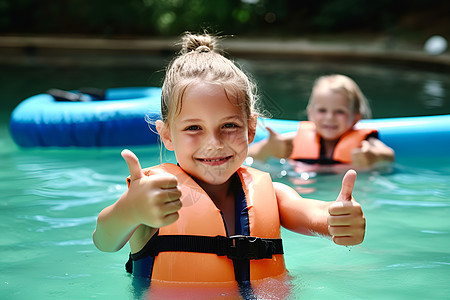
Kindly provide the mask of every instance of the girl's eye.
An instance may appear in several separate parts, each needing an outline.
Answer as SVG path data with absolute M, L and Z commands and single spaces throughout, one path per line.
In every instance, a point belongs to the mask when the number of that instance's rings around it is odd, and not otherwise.
M 324 108 L 319 108 L 316 110 L 320 113 L 325 113 L 326 111 L 326 109 Z
M 337 110 L 336 113 L 341 115 L 347 113 L 343 110 Z
M 196 125 L 192 125 L 185 128 L 186 131 L 194 131 L 202 129 L 199 127 L 201 126 Z
M 223 126 L 225 128 L 235 128 L 239 127 L 237 124 L 233 123 L 228 123 Z

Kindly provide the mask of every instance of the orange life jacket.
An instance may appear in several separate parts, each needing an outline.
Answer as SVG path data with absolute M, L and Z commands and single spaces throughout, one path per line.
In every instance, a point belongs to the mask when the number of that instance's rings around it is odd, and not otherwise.
M 170 238 L 170 236 L 194 236 L 198 239 L 205 237 L 209 239 L 219 239 L 238 243 L 242 242 L 227 237 L 225 225 L 221 212 L 203 189 L 187 174 L 179 167 L 173 164 L 163 164 L 159 166 L 143 170 L 146 175 L 151 175 L 153 169 L 157 168 L 176 176 L 182 192 L 181 200 L 183 205 L 179 212 L 179 219 L 172 224 L 159 228 L 159 233 L 155 234 L 144 249 L 137 253 L 142 252 L 151 243 L 153 238 Z M 150 272 L 152 281 L 192 283 L 222 283 L 231 282 L 236 283 L 233 260 L 225 255 L 210 253 L 189 252 L 189 250 L 177 251 L 165 251 L 156 254 L 151 264 L 153 268 Z M 246 207 L 248 211 L 249 236 L 270 240 L 277 239 L 280 246 L 280 223 L 277 202 L 270 174 L 248 167 L 243 166 L 237 171 L 245 197 Z M 256 280 L 285 274 L 286 270 L 281 246 L 281 254 L 272 254 L 271 258 L 255 259 L 249 259 L 250 280 Z M 144 258 L 133 259 L 133 272 L 140 259 Z M 253 243 L 245 240 L 247 246 Z M 235 217 L 239 218 L 241 211 Z
M 299 124 L 296 136 L 294 137 L 293 144 L 293 151 L 289 158 L 297 160 L 307 160 L 313 162 L 319 160 L 321 147 L 320 137 L 316 132 L 314 123 L 309 121 L 301 121 Z M 352 129 L 346 133 L 341 137 L 336 145 L 332 155 L 332 160 L 337 163 L 346 163 L 348 164 L 352 162 L 351 155 L 352 150 L 360 147 L 362 141 L 366 139 L 368 135 L 377 133 L 377 129 Z

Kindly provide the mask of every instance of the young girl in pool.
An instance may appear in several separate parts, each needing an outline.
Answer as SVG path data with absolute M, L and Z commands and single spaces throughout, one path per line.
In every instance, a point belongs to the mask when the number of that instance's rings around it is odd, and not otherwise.
M 308 117 L 309 121 L 300 122 L 297 131 L 284 134 L 279 134 L 268 128 L 269 138 L 265 139 L 250 146 L 248 155 L 258 160 L 266 160 L 270 157 L 283 158 L 290 158 L 297 161 L 309 164 L 329 165 L 340 164 L 351 164 L 356 168 L 367 168 L 382 163 L 394 161 L 394 151 L 378 139 L 377 131 L 373 129 L 357 129 L 353 127 L 364 117 L 370 118 L 371 112 L 367 101 L 357 84 L 347 76 L 341 75 L 320 76 L 316 81 L 311 94 L 307 108 Z
M 215 38 L 209 35 L 195 35 L 187 33 L 183 38 L 183 48 L 181 53 L 168 67 L 162 90 L 161 108 L 162 120 L 156 121 L 156 127 L 162 141 L 167 149 L 175 152 L 178 165 L 166 163 L 150 168 L 142 169 L 137 157 L 129 150 L 122 151 L 122 155 L 128 166 L 130 173 L 128 180 L 129 188 L 117 201 L 100 212 L 92 239 L 99 250 L 110 252 L 119 250 L 128 242 L 131 249 L 130 261 L 127 269 L 135 275 L 151 278 L 151 282 L 202 283 L 246 283 L 265 278 L 286 275 L 279 225 L 301 234 L 330 236 L 335 243 L 341 245 L 355 245 L 363 242 L 365 231 L 365 219 L 361 207 L 351 196 L 356 176 L 356 171 L 349 171 L 343 178 L 341 191 L 335 202 L 328 202 L 302 198 L 291 187 L 272 181 L 269 174 L 242 165 L 247 155 L 248 145 L 254 139 L 257 117 L 254 90 L 254 86 L 246 75 L 232 62 L 217 52 Z

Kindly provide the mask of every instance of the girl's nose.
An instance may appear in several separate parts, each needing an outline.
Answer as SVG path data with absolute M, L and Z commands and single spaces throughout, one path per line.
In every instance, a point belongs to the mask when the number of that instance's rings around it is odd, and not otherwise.
M 224 144 L 220 135 L 216 134 L 211 134 L 207 142 L 207 148 L 210 149 L 214 150 L 218 149 L 222 149 L 224 148 Z
M 326 120 L 327 119 L 329 119 L 333 118 L 334 114 L 332 111 L 327 111 L 325 115 Z

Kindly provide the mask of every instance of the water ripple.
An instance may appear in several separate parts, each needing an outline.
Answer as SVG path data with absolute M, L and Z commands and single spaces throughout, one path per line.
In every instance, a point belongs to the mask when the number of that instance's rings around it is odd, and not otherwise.
M 392 200 L 380 199 L 375 201 L 375 203 L 383 205 L 401 206 L 414 207 L 450 207 L 450 203 L 440 202 L 417 201 L 396 200 Z
M 57 246 L 71 246 L 84 245 L 88 245 L 93 244 L 93 242 L 91 238 L 88 239 L 74 240 L 63 241 L 59 242 L 47 242 L 43 243 L 44 245 Z
M 47 231 L 53 229 L 66 228 L 79 226 L 81 225 L 95 223 L 97 216 L 93 216 L 74 218 L 61 218 L 51 217 L 40 215 L 30 217 L 26 217 L 29 219 L 48 224 L 48 227 L 36 228 L 36 232 L 42 232 Z
M 442 262 L 437 261 L 433 262 L 429 262 L 424 264 L 422 263 L 400 263 L 388 265 L 387 264 L 386 268 L 393 269 L 402 269 L 400 270 L 409 269 L 426 269 L 437 268 L 442 266 L 446 266 L 450 265 L 450 263 L 446 262 Z

